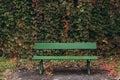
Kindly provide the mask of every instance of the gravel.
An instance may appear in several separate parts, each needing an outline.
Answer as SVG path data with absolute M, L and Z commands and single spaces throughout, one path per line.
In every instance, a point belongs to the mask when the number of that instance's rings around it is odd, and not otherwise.
M 87 76 L 86 71 L 85 69 L 80 70 L 78 69 L 63 69 L 59 70 L 59 69 L 54 70 L 53 74 L 55 75 L 49 76 L 45 75 L 45 74 L 41 76 L 40 77 L 39 71 L 38 69 L 34 70 L 35 69 L 29 70 L 25 68 L 23 68 L 21 69 L 15 70 L 11 75 L 7 76 L 5 80 L 120 80 L 118 79 L 114 79 L 117 77 L 113 76 L 108 76 L 108 72 L 103 70 L 92 70 L 91 75 L 88 75 Z

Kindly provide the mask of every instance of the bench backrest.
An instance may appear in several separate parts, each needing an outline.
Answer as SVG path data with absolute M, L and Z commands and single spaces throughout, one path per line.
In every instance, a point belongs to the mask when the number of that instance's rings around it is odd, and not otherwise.
M 96 42 L 78 42 L 80 43 L 77 42 L 75 43 L 35 43 L 34 49 L 96 49 Z

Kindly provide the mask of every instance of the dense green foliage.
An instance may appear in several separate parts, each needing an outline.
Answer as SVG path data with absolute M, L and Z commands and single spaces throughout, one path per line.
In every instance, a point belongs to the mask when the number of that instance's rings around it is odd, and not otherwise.
M 28 54 L 28 55 L 32 55 L 34 53 L 33 50 L 33 46 L 34 42 L 38 41 L 41 42 L 74 42 L 91 41 L 95 42 L 95 40 L 98 44 L 98 49 L 96 53 L 101 53 L 106 54 L 113 54 L 111 53 L 118 54 L 120 51 L 119 47 L 120 41 L 119 42 L 120 36 L 120 1 L 118 0 L 11 0 L 0 0 L 0 36 L 0 49 L 2 50 L 10 56 L 14 54 L 16 56 L 23 54 L 24 56 Z
M 0 0 L 0 22 L 1 20 L 0 25 L 0 48 L 5 51 L 4 52 L 9 54 L 9 56 L 13 57 L 12 53 L 13 54 L 17 56 L 20 54 L 24 54 L 27 53 L 27 54 L 31 53 L 31 49 L 34 48 L 30 45 L 33 43 L 34 39 L 34 34 L 35 30 L 34 32 L 33 18 L 32 13 L 33 15 L 33 10 L 32 5 L 31 7 L 32 2 L 29 2 L 25 0 L 21 1 L 22 0 L 12 0 L 14 1 L 9 0 L 3 1 L 5 0 Z

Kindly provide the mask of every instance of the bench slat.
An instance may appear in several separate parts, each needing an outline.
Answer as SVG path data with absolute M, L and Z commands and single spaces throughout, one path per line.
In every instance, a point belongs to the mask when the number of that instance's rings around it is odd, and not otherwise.
M 62 60 L 63 59 L 68 60 L 66 59 L 71 60 L 86 60 L 90 59 L 95 60 L 99 58 L 96 56 L 33 56 L 33 59 L 40 60 Z
M 33 48 L 38 49 L 96 49 L 96 42 L 80 42 L 78 43 L 35 43 L 35 47 Z

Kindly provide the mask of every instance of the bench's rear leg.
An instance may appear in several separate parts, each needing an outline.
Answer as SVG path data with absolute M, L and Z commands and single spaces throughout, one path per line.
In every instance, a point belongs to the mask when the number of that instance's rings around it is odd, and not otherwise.
M 40 75 L 44 74 L 43 73 L 44 68 L 43 65 L 43 60 L 40 60 Z
M 87 69 L 89 76 L 90 74 L 90 60 L 87 60 Z

